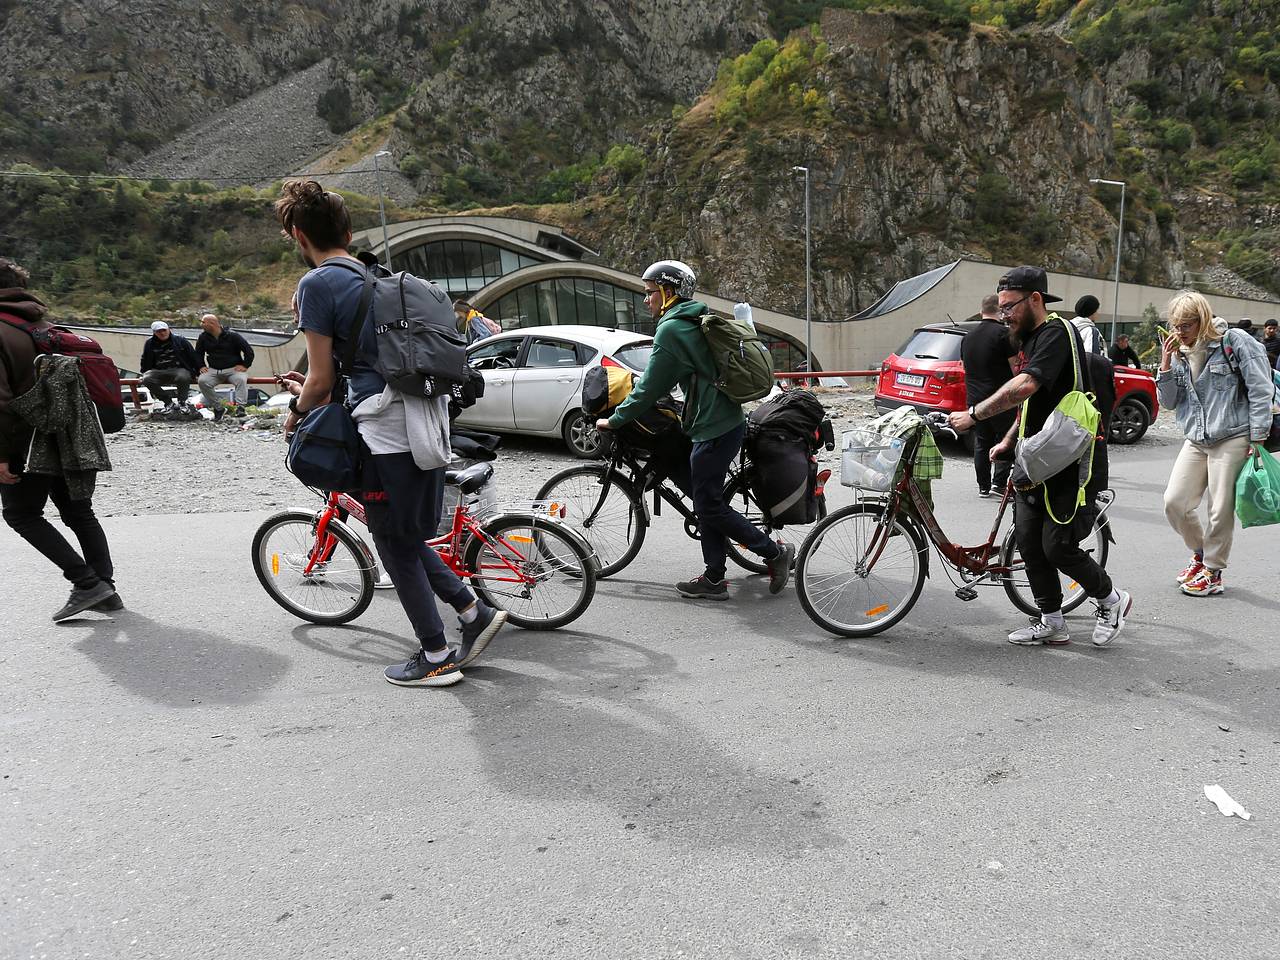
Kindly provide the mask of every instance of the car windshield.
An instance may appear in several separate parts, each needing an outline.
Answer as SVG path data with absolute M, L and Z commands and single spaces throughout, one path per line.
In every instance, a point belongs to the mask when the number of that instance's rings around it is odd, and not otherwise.
M 616 360 L 637 372 L 643 372 L 647 364 L 653 349 L 652 341 L 646 341 L 629 344 L 611 354 Z
M 917 330 L 897 352 L 899 356 L 910 359 L 953 361 L 960 359 L 961 345 L 963 338 L 960 334 L 933 330 Z

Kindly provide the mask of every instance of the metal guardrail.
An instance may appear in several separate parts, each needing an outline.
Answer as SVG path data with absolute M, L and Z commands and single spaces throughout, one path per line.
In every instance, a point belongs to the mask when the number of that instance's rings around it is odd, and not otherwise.
M 837 371 L 819 370 L 812 373 L 806 372 L 774 372 L 774 378 L 782 380 L 807 380 L 840 377 L 878 377 L 880 369 L 870 370 Z

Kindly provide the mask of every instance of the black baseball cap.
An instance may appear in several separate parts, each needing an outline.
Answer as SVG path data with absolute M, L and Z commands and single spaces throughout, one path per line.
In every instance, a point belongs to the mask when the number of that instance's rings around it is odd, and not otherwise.
M 997 286 L 997 291 L 1012 290 L 1041 293 L 1043 302 L 1048 303 L 1060 302 L 1062 298 L 1048 295 L 1047 274 L 1042 268 L 1028 265 L 1024 265 L 1015 268 L 1001 277 Z

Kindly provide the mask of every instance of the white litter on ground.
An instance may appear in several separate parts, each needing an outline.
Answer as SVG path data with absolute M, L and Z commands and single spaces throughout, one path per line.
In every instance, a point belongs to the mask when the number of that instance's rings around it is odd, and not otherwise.
M 1244 820 L 1250 820 L 1252 816 L 1219 785 L 1204 785 L 1204 793 L 1207 799 L 1214 803 L 1222 815 L 1227 816 L 1235 815 Z

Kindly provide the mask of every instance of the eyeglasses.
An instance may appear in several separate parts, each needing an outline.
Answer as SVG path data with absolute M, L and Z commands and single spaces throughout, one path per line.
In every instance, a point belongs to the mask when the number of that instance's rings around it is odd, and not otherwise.
M 1008 304 L 1002 305 L 998 307 L 998 314 L 1002 317 L 1008 317 L 1012 315 L 1016 307 L 1027 300 L 1033 295 L 1034 291 L 1017 300 Z
M 1177 324 L 1172 325 L 1174 330 L 1180 333 L 1189 333 L 1197 329 L 1199 325 L 1199 321 L 1194 321 L 1189 323 Z

